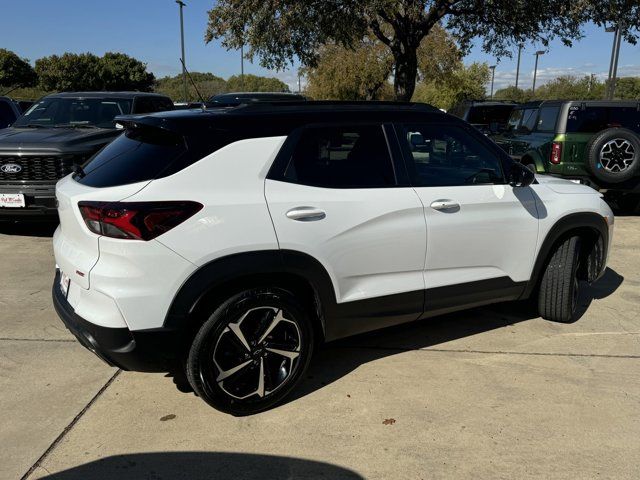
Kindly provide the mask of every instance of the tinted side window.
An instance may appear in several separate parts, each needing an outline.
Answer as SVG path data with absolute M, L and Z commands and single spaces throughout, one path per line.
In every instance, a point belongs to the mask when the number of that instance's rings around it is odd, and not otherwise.
M 155 111 L 153 102 L 151 98 L 145 97 L 136 97 L 134 104 L 134 113 L 150 113 Z
M 15 121 L 16 117 L 14 113 L 12 108 L 5 102 L 0 102 L 0 128 L 5 128 L 11 125 Z
M 407 166 L 415 186 L 456 186 L 486 184 L 504 184 L 501 162 L 497 155 L 484 145 L 479 140 L 460 127 L 452 126 L 420 125 L 405 125 L 402 129 L 401 140 L 404 144 L 405 151 L 410 154 L 410 161 Z
M 508 121 L 508 128 L 511 130 L 517 130 L 523 117 L 523 112 L 525 112 L 521 109 L 514 109 L 511 114 Z
M 365 188 L 391 186 L 396 184 L 392 163 L 382 125 L 362 125 L 355 126 L 315 127 L 305 129 L 301 134 L 284 175 L 286 181 L 307 185 L 331 188 Z
M 533 130 L 536 124 L 538 109 L 525 109 L 523 113 L 523 117 L 521 127 L 524 127 L 529 133 Z
M 619 127 L 626 128 L 640 133 L 640 111 L 635 107 L 589 107 L 582 109 L 578 106 L 571 106 L 567 118 L 567 132 L 594 133 L 608 128 Z
M 169 99 L 161 97 L 157 97 L 155 98 L 154 99 L 154 111 L 158 112 L 170 110 L 173 110 L 173 104 Z
M 555 132 L 556 121 L 559 113 L 560 107 L 556 106 L 554 107 L 544 107 L 540 108 L 540 114 L 538 118 L 536 127 L 536 131 L 543 132 Z

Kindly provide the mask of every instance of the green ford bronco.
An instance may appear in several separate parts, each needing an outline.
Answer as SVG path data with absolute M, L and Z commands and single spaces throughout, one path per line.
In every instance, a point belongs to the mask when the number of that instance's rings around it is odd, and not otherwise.
M 621 208 L 636 210 L 640 201 L 640 101 L 556 101 L 529 102 L 518 106 L 512 112 L 505 132 L 491 138 L 514 158 L 538 173 L 546 173 L 586 184 L 603 192 Z

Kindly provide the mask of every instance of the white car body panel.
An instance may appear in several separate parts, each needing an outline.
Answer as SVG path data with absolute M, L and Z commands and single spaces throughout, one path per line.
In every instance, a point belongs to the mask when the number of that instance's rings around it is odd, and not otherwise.
M 419 187 L 415 188 L 424 205 L 427 228 L 427 257 L 425 269 L 425 282 L 427 289 L 507 276 L 514 282 L 525 282 L 531 274 L 538 237 L 538 213 L 535 199 L 530 189 L 513 187 L 506 185 L 471 185 L 451 187 Z M 432 203 L 441 200 L 450 200 L 460 205 L 458 210 L 440 211 L 431 207 Z
M 280 248 L 306 253 L 318 260 L 325 268 L 331 277 L 338 303 L 424 289 L 423 270 L 426 241 L 425 223 L 422 206 L 414 191 L 410 188 L 337 189 L 321 188 L 271 180 L 267 180 L 265 192 L 278 239 Z M 312 207 L 324 211 L 327 217 L 316 221 L 299 221 L 287 217 L 287 212 L 298 207 Z

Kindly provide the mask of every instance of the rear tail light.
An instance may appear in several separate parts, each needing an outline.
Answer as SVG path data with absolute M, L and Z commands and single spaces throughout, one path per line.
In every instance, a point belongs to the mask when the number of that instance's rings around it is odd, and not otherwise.
M 203 208 L 200 203 L 185 201 L 150 202 L 95 202 L 83 201 L 78 204 L 82 216 L 89 230 L 97 234 L 113 238 L 140 240 L 150 240 L 165 233 L 186 220 Z
M 550 157 L 550 162 L 554 164 L 558 164 L 561 162 L 562 148 L 562 143 L 554 142 L 553 141 L 552 145 Z

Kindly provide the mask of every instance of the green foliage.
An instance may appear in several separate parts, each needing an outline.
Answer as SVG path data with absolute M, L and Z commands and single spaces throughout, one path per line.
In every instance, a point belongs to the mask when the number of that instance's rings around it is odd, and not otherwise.
M 266 77 L 249 74 L 244 74 L 243 76 L 237 75 L 232 76 L 227 79 L 227 90 L 230 92 L 289 92 L 289 87 L 285 83 L 278 79 L 273 77 Z
M 617 80 L 615 94 L 615 98 L 624 99 L 631 99 L 640 100 L 640 77 L 624 77 Z
M 22 88 L 13 89 L 8 96 L 16 100 L 28 100 L 33 101 L 38 99 L 44 96 L 55 92 L 41 89 L 40 87 L 26 87 Z
M 187 98 L 184 100 L 184 92 L 182 74 L 171 77 L 167 76 L 159 79 L 156 84 L 155 91 L 166 95 L 175 100 L 199 101 L 199 97 L 190 80 L 187 77 Z M 190 75 L 198 90 L 205 100 L 217 94 L 228 92 L 227 82 L 223 79 L 211 73 L 190 72 Z
M 508 87 L 494 91 L 494 99 L 499 100 L 504 100 L 513 101 L 521 103 L 529 101 L 532 99 L 531 90 L 525 90 L 518 88 L 514 86 L 508 86 Z
M 124 54 L 108 52 L 102 58 L 90 53 L 77 54 L 67 53 L 60 56 L 54 55 L 36 60 L 35 69 L 40 87 L 45 90 L 56 91 L 107 90 L 129 90 L 150 91 L 155 81 L 153 74 L 146 71 L 146 64 Z
M 468 50 L 475 38 L 481 38 L 483 49 L 498 56 L 510 56 L 515 44 L 526 42 L 548 45 L 551 39 L 558 38 L 567 45 L 582 36 L 581 26 L 591 20 L 600 25 L 613 20 L 623 25 L 626 40 L 634 42 L 640 27 L 640 8 L 637 1 L 619 0 L 604 2 L 597 0 L 428 0 L 337 0 L 329 2 L 325 0 L 282 0 L 266 2 L 262 0 L 218 0 L 210 11 L 205 41 L 221 39 L 223 46 L 232 49 L 248 46 L 248 57 L 258 56 L 262 66 L 282 70 L 297 58 L 306 66 L 315 67 L 319 62 L 323 44 L 352 48 L 371 32 L 388 48 L 394 63 L 394 91 L 396 99 L 407 100 L 412 96 L 418 73 L 418 50 L 423 40 L 440 21 L 445 22 L 447 30 L 454 35 L 463 51 Z
M 374 38 L 367 37 L 354 49 L 347 48 L 334 44 L 321 47 L 318 64 L 315 68 L 306 68 L 304 72 L 307 82 L 305 93 L 312 98 L 316 99 L 337 100 L 382 100 L 394 97 L 388 80 L 393 69 L 393 60 L 386 47 Z
M 470 99 L 477 100 L 483 100 L 486 96 L 485 84 L 489 81 L 490 75 L 490 71 L 486 63 L 473 63 L 468 66 L 461 66 L 451 73 L 451 75 L 443 79 L 436 79 L 421 81 L 416 87 L 412 100 L 416 102 L 428 103 L 432 105 L 445 110 L 449 110 L 452 106 L 464 100 Z
M 0 47 L 0 86 L 4 89 L 17 86 L 24 87 L 29 87 L 34 85 L 36 81 L 36 75 L 33 69 L 26 59 L 21 58 L 13 52 Z
M 155 78 L 153 74 L 147 71 L 146 64 L 134 58 L 122 53 L 108 52 L 101 57 L 99 62 L 100 68 L 100 78 L 102 82 L 102 89 L 118 91 L 122 90 L 151 91 L 155 82 Z

